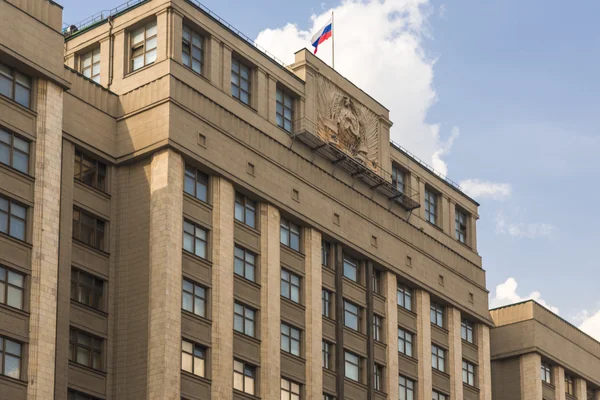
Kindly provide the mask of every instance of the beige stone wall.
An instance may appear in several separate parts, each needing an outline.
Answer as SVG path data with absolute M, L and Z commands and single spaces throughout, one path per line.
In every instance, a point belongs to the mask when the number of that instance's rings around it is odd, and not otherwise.
M 306 398 L 313 398 L 318 399 L 322 394 L 323 378 L 322 359 L 321 355 L 322 351 L 322 298 L 321 294 L 322 286 L 321 234 L 317 230 L 310 228 L 304 229 L 305 269 L 306 292 L 305 300 L 305 318 L 306 322 L 305 339 L 306 377 Z
M 521 378 L 521 398 L 524 400 L 534 400 L 542 398 L 541 364 L 541 358 L 539 354 L 535 353 L 530 353 L 522 356 L 520 360 Z
M 385 282 L 386 286 L 385 291 L 386 295 L 387 343 L 387 383 L 386 388 L 388 394 L 392 399 L 396 397 L 399 385 L 398 358 L 398 316 L 397 293 L 397 279 L 396 275 L 388 271 L 385 275 Z
M 559 366 L 554 366 L 552 372 L 554 380 L 553 383 L 555 386 L 555 400 L 566 400 L 565 389 L 565 372 L 563 368 Z
M 418 400 L 430 400 L 432 396 L 432 375 L 431 352 L 431 333 L 430 310 L 430 297 L 428 292 L 419 289 L 414 292 L 415 297 L 417 318 L 417 351 L 419 363 L 418 364 L 418 388 L 417 390 Z
M 476 326 L 476 334 L 478 349 L 478 364 L 479 368 L 477 377 L 478 379 L 478 386 L 480 390 L 480 400 L 492 400 L 492 389 L 490 343 L 490 328 L 486 325 L 478 323 Z
M 448 328 L 449 334 L 448 338 L 449 348 L 449 357 L 450 389 L 450 398 L 456 400 L 463 400 L 462 365 L 462 350 L 461 327 L 461 313 L 459 309 L 452 307 L 447 307 Z
M 578 400 L 587 400 L 587 384 L 585 380 L 580 378 L 576 378 L 575 381 L 575 394 Z
M 28 399 L 51 399 L 54 394 L 55 352 L 56 334 L 59 232 L 62 137 L 63 89 L 49 81 L 39 80 L 37 99 L 37 137 L 35 157 L 36 171 L 34 198 L 32 233 L 32 271 L 30 303 L 30 331 L 28 376 L 22 378 L 28 380 Z

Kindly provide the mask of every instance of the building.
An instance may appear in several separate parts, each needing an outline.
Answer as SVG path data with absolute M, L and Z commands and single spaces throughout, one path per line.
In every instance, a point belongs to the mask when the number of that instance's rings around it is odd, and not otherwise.
M 493 399 L 525 400 L 530 399 L 559 400 L 600 400 L 600 343 L 533 300 L 491 310 L 491 314 L 496 326 L 491 332 L 491 352 Z
M 139 0 L 62 31 L 62 7 L 49 0 L 1 0 L 0 9 L 0 399 L 412 399 L 491 399 L 488 293 L 477 245 L 478 204 L 399 146 L 390 143 L 389 110 L 304 49 L 296 53 L 293 65 L 283 66 L 194 0 Z

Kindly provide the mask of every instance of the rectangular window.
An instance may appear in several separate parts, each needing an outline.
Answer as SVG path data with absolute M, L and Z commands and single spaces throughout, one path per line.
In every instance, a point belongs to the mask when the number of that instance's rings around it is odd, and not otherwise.
M 373 315 L 373 334 L 374 340 L 379 342 L 383 342 L 382 330 L 383 328 L 383 318 L 378 315 Z
M 255 394 L 256 367 L 252 366 L 240 361 L 234 359 L 234 389 L 251 395 Z
M 432 400 L 448 400 L 448 396 L 444 394 L 438 392 L 434 390 L 432 393 Z
M 100 82 L 100 49 L 99 47 L 80 56 L 80 72 L 87 78 L 99 84 Z
M 7 376 L 16 379 L 21 379 L 22 355 L 22 345 L 19 343 L 10 339 L 0 336 L 0 375 Z
M 399 400 L 415 400 L 414 392 L 415 382 L 412 380 L 403 376 L 399 376 Z
M 25 241 L 26 236 L 26 219 L 27 211 L 26 207 L 22 206 L 7 198 L 0 196 L 0 232 L 7 234 L 17 239 Z
M 199 74 L 203 74 L 204 46 L 204 40 L 203 36 L 193 30 L 188 26 L 184 25 L 182 37 L 182 58 L 183 64 L 194 71 Z
M 374 389 L 380 392 L 384 391 L 383 390 L 383 366 L 380 365 L 376 363 L 374 365 Z
M 430 190 L 426 188 L 425 191 L 425 220 L 435 225 L 436 225 L 437 205 L 437 194 Z
M 250 87 L 251 83 L 250 72 L 250 67 L 246 65 L 234 58 L 231 59 L 231 95 L 244 103 L 250 106 Z
M 431 345 L 432 355 L 432 368 L 440 371 L 443 372 L 445 371 L 445 350 L 435 345 Z
M 357 261 L 349 256 L 344 255 L 343 262 L 343 276 L 355 282 L 358 282 L 358 278 L 359 274 Z
M 550 365 L 546 363 L 542 363 L 541 366 L 541 373 L 542 381 L 551 384 L 552 382 L 551 369 Z
M 287 220 L 282 218 L 280 226 L 280 243 L 297 251 L 300 251 L 300 227 L 297 225 Z
M 0 163 L 10 166 L 19 171 L 28 174 L 29 170 L 29 165 L 30 143 L 10 133 L 0 129 Z
M 325 394 L 324 392 L 323 396 L 323 400 L 335 400 L 335 397 L 333 395 Z
M 68 391 L 68 395 L 67 399 L 70 400 L 101 400 L 97 398 L 83 393 L 82 393 L 69 389 Z
M 75 151 L 74 166 L 74 177 L 85 184 L 105 192 L 106 190 L 106 174 L 107 168 L 105 164 L 85 154 L 78 150 Z
M 381 271 L 377 270 L 373 270 L 372 279 L 372 287 L 373 293 L 380 294 L 381 292 L 381 275 L 382 275 Z
M 330 317 L 331 313 L 331 299 L 332 293 L 328 290 L 323 288 L 322 291 L 322 315 L 326 317 Z
M 405 187 L 405 175 L 404 171 L 397 166 L 398 165 L 393 164 L 392 169 L 392 184 L 396 189 L 402 193 L 404 193 Z
M 332 344 L 324 340 L 322 342 L 322 367 L 325 369 L 330 369 L 332 364 L 331 362 L 332 354 Z
M 20 273 L 11 270 L 0 265 L 0 304 L 4 304 L 19 309 L 23 310 L 24 288 L 24 275 Z
M 411 357 L 413 356 L 413 334 L 404 330 L 405 329 L 398 328 L 398 351 L 401 353 Z
M 102 310 L 104 307 L 103 292 L 104 294 L 104 281 L 90 274 L 78 269 L 72 268 L 71 275 L 71 299 L 78 302 L 97 309 Z
M 276 92 L 276 115 L 277 125 L 289 132 L 292 132 L 293 112 L 293 97 L 282 89 L 278 88 Z
M 234 251 L 234 270 L 235 274 L 244 278 L 250 281 L 255 282 L 256 264 L 256 255 L 253 253 L 243 248 L 236 245 Z
M 245 196 L 236 192 L 235 199 L 235 219 L 253 228 L 257 227 L 256 226 L 255 218 L 256 212 L 256 202 L 249 199 Z
M 406 309 L 410 311 L 412 310 L 412 290 L 409 288 L 401 284 L 398 284 L 397 293 L 397 304 L 401 307 Z
M 201 377 L 205 377 L 206 349 L 205 347 L 182 338 L 182 361 L 181 368 L 182 370 Z
M 461 336 L 462 340 L 464 340 L 470 343 L 474 343 L 473 328 L 473 323 L 470 321 L 466 319 L 462 319 L 461 326 Z
M 31 88 L 32 85 L 31 78 L 18 72 L 15 70 L 5 65 L 0 63 L 0 94 L 5 96 L 25 107 L 30 108 Z
M 565 376 L 565 390 L 566 394 L 573 395 L 574 395 L 574 380 L 572 376 L 566 375 Z
M 286 298 L 297 303 L 300 303 L 300 277 L 286 270 L 281 269 L 281 296 Z
M 194 197 L 204 202 L 207 202 L 208 192 L 208 176 L 197 169 L 186 164 L 185 172 L 184 185 L 184 192 L 189 194 Z
M 443 328 L 444 326 L 444 308 L 440 304 L 433 302 L 431 302 L 430 307 L 430 319 L 431 323 L 438 326 Z
M 182 279 L 182 309 L 202 317 L 206 317 L 206 288 L 186 279 Z
M 188 221 L 184 221 L 183 245 L 183 249 L 198 256 L 205 259 L 207 258 L 207 240 L 208 234 L 206 230 Z
M 347 351 L 344 352 L 345 366 L 345 377 L 352 380 L 356 381 L 360 381 L 360 358 L 359 356 Z
M 70 345 L 69 360 L 79 364 L 99 370 L 102 370 L 103 366 L 103 339 L 71 327 L 70 330 Z
M 475 365 L 467 361 L 463 360 L 462 363 L 462 373 L 463 383 L 464 383 L 471 386 L 475 386 Z
M 455 214 L 455 229 L 456 239 L 463 243 L 466 243 L 467 233 L 467 214 L 461 210 L 456 209 Z
M 281 322 L 281 350 L 296 356 L 300 357 L 300 330 L 287 324 Z
M 74 239 L 100 250 L 104 250 L 105 246 L 105 221 L 102 220 L 94 216 L 87 212 L 77 208 L 74 208 L 73 213 L 73 239 Z
M 330 256 L 330 251 L 331 247 L 330 243 L 326 242 L 327 241 L 322 241 L 322 265 L 326 267 L 331 267 Z
M 156 21 L 153 21 L 133 31 L 130 36 L 131 44 L 131 70 L 135 71 L 145 66 L 153 63 L 157 57 L 157 25 Z
M 281 378 L 281 387 L 280 400 L 300 400 L 300 385 L 296 383 L 283 378 Z
M 357 331 L 360 331 L 360 308 L 356 305 L 347 301 L 344 301 L 344 324 L 345 326 Z
M 253 309 L 241 303 L 235 302 L 234 305 L 234 330 L 241 333 L 251 337 L 255 337 L 255 327 L 256 311 Z

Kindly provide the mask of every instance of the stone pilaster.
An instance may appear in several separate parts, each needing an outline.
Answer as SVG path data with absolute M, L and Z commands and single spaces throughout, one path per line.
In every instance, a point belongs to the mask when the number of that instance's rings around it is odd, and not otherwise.
M 596 390 L 594 394 L 593 400 L 600 400 L 600 390 Z
M 480 390 L 480 400 L 492 400 L 491 366 L 490 345 L 490 330 L 488 326 L 483 324 L 477 323 L 476 326 L 476 338 L 478 346 L 478 371 L 477 376 L 478 382 L 478 386 Z
M 418 368 L 418 400 L 430 400 L 432 397 L 432 375 L 431 352 L 431 333 L 430 310 L 430 295 L 425 291 L 419 289 L 415 291 L 415 297 L 417 317 L 417 340 Z
M 232 49 L 227 45 L 223 43 L 221 46 L 221 54 L 222 58 L 221 63 L 221 70 L 220 77 L 222 81 L 220 82 L 220 86 L 225 93 L 230 94 L 231 92 L 231 77 L 232 55 Z
M 450 374 L 450 398 L 456 400 L 463 400 L 462 363 L 462 350 L 461 327 L 461 314 L 459 309 L 450 306 L 447 307 L 448 317 L 448 325 L 449 335 L 448 339 L 449 347 L 449 368 L 448 370 Z
M 149 302 L 147 382 L 147 399 L 180 399 L 181 307 L 182 247 L 183 177 L 183 161 L 180 155 L 171 150 L 165 149 L 153 155 L 151 165 L 150 198 L 149 275 Z
M 521 380 L 521 399 L 541 399 L 542 397 L 541 364 L 541 358 L 539 354 L 535 353 L 531 353 L 521 356 L 520 360 Z
M 54 394 L 57 304 L 58 259 L 60 211 L 62 138 L 63 89 L 49 81 L 39 80 L 37 84 L 37 135 L 35 159 L 34 209 L 28 214 L 33 216 L 32 232 L 29 236 L 32 240 L 32 274 L 31 279 L 28 376 L 22 378 L 28 381 L 28 399 L 52 399 Z
M 261 389 L 258 395 L 264 399 L 275 399 L 280 397 L 280 313 L 281 300 L 280 295 L 280 251 L 280 217 L 279 210 L 272 205 L 261 203 L 260 207 L 261 229 L 261 263 L 260 267 L 261 299 L 260 323 L 261 329 L 261 357 L 260 380 Z
M 385 281 L 386 287 L 385 291 L 386 295 L 387 343 L 387 382 L 386 387 L 388 395 L 393 399 L 398 390 L 399 384 L 398 375 L 399 377 L 398 364 L 398 317 L 397 294 L 397 280 L 396 275 L 389 271 L 386 272 Z
M 305 266 L 305 300 L 305 317 L 306 321 L 305 342 L 306 376 L 306 398 L 319 399 L 322 395 L 323 378 L 322 359 L 322 298 L 321 294 L 322 286 L 321 234 L 321 233 L 311 227 L 304 230 Z
M 234 218 L 233 214 L 234 206 L 234 189 L 231 183 L 220 177 L 212 178 L 213 203 L 212 260 L 212 345 L 211 398 L 215 399 L 232 400 L 233 370 L 233 290 Z
M 565 373 L 563 368 L 559 366 L 554 366 L 552 371 L 553 379 L 553 383 L 555 386 L 555 395 L 554 400 L 566 400 L 565 383 Z
M 270 88 L 269 83 L 270 79 L 266 71 L 261 68 L 256 68 L 254 76 L 255 78 L 255 83 L 251 82 L 253 93 L 251 93 L 252 98 L 251 102 L 255 107 L 259 115 L 264 118 L 268 120 L 268 105 L 272 98 L 269 91 Z
M 575 381 L 575 394 L 578 400 L 587 400 L 587 384 L 585 380 L 580 378 L 576 378 Z

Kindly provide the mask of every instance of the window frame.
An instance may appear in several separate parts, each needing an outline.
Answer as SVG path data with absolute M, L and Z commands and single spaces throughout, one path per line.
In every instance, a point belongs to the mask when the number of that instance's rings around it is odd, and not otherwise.
M 346 254 L 343 254 L 342 261 L 343 267 L 343 277 L 344 277 L 358 284 L 360 280 L 360 273 L 359 262 L 355 258 L 350 256 Z M 349 273 L 354 272 L 354 278 L 350 275 L 346 274 L 348 269 Z
M 574 378 L 570 375 L 569 374 L 565 374 L 565 393 L 570 395 L 573 396 L 575 395 L 575 391 Z
M 377 269 L 373 269 L 372 278 L 372 289 L 374 294 L 381 294 L 381 279 L 382 273 L 381 271 Z
M 0 287 L 3 288 L 0 292 L 0 304 L 12 308 L 20 310 L 25 310 L 25 289 L 26 285 L 25 282 L 27 275 L 0 264 Z M 11 289 L 19 294 L 19 299 L 20 307 L 14 306 L 16 305 L 9 304 L 9 293 Z M 19 276 L 21 280 L 21 286 L 10 282 L 11 274 Z
M 373 314 L 373 339 L 379 343 L 383 343 L 383 328 L 384 324 L 383 321 L 383 317 L 377 314 Z
M 475 387 L 476 379 L 476 365 L 473 363 L 469 361 L 463 359 L 462 362 L 462 379 L 463 383 L 469 386 L 474 387 Z
M 322 342 L 322 368 L 328 370 L 332 370 L 333 362 L 332 364 L 332 359 L 333 353 L 332 348 L 333 344 L 323 339 Z
M 0 127 L 0 134 L 3 133 L 7 135 L 9 139 L 9 143 L 5 142 L 0 139 L 0 148 L 5 147 L 8 149 L 8 154 L 9 156 L 8 163 L 0 162 L 4 165 L 24 174 L 29 175 L 31 159 L 30 157 L 31 153 L 31 142 L 20 136 Z M 15 152 L 26 158 L 26 169 L 25 171 L 15 166 Z M 27 152 L 15 146 L 15 141 L 18 140 L 26 144 Z
M 292 380 L 286 379 L 288 378 L 281 377 L 280 384 L 280 400 L 300 400 L 302 392 L 302 385 Z M 284 387 L 284 381 L 287 386 L 287 388 Z M 293 388 L 297 387 L 296 392 Z
M 441 393 L 435 390 L 432 390 L 432 400 L 448 400 L 448 395 Z
M 379 392 L 384 392 L 384 366 L 380 364 L 376 363 L 374 363 L 374 367 L 373 384 L 374 390 L 378 391 Z
M 154 19 L 132 29 L 129 30 L 129 48 L 130 54 L 129 73 L 134 72 L 142 69 L 147 66 L 154 64 L 158 58 L 158 27 L 157 20 Z M 134 65 L 134 59 L 140 56 L 140 54 L 135 56 L 136 51 L 141 50 L 141 56 L 143 56 L 143 64 L 136 69 Z M 135 35 L 133 34 L 143 29 L 143 40 L 137 45 L 133 41 Z M 155 50 L 156 55 L 153 61 L 147 62 L 147 54 L 153 50 Z M 149 49 L 147 47 L 147 42 L 156 38 L 156 46 Z M 155 29 L 155 33 L 152 35 L 148 35 L 148 31 L 153 28 Z
M 281 268 L 280 278 L 281 290 L 280 296 L 298 304 L 301 304 L 302 298 L 302 278 L 295 273 L 285 268 Z M 288 286 L 287 291 L 289 295 L 284 295 L 284 285 Z M 294 299 L 294 290 L 295 288 L 297 295 L 297 299 Z M 294 278 L 298 280 L 298 283 L 296 284 L 292 282 Z M 284 278 L 284 274 L 288 274 L 288 279 Z
M 289 91 L 284 89 L 280 87 L 277 87 L 276 92 L 276 122 L 278 126 L 286 131 L 286 132 L 291 133 L 293 132 L 293 125 L 294 109 L 295 97 Z M 285 116 L 288 109 L 289 111 L 290 119 Z M 286 128 L 286 122 L 289 122 L 289 129 Z M 285 102 L 289 99 L 289 105 Z M 279 122 L 281 117 L 281 123 Z
M 243 247 L 236 244 L 234 247 L 234 274 L 248 281 L 256 283 L 257 271 L 257 259 L 258 255 L 251 251 Z M 243 274 L 238 273 L 238 267 L 243 268 Z M 239 253 L 243 253 L 240 255 Z
M 257 332 L 256 328 L 257 322 L 257 310 L 245 304 L 238 301 L 234 301 L 234 322 L 233 327 L 234 331 L 249 337 L 256 338 L 257 336 Z M 242 326 L 242 330 L 236 329 L 236 320 L 241 322 Z M 241 312 L 242 313 L 238 312 L 238 308 L 241 308 Z M 251 331 L 247 328 L 251 325 Z
M 409 378 L 399 374 L 399 400 L 416 399 L 415 394 L 415 381 Z M 410 397 L 409 395 L 410 392 Z
M 398 349 L 399 353 L 407 356 L 413 358 L 414 334 L 398 326 Z M 401 335 L 402 332 L 402 337 Z
M 247 196 L 237 192 L 235 193 L 234 210 L 234 216 L 235 220 L 240 222 L 256 230 L 256 221 L 257 202 L 248 198 Z M 242 213 L 242 219 L 238 219 L 238 208 Z M 252 215 L 252 223 L 248 223 L 248 215 Z
M 445 308 L 441 304 L 432 301 L 430 304 L 430 322 L 434 325 L 439 327 L 445 329 Z
M 429 187 L 425 187 L 425 217 L 426 221 L 436 226 L 437 226 L 438 197 L 439 197 L 438 193 L 433 190 Z
M 301 230 L 300 226 L 289 220 L 281 217 L 280 222 L 280 244 L 295 251 L 300 252 L 301 244 Z M 293 246 L 292 239 L 296 238 L 297 244 L 297 248 Z M 287 244 L 282 240 L 286 236 Z
M 181 307 L 183 311 L 188 312 L 197 316 L 203 318 L 207 319 L 207 314 L 208 306 L 207 308 L 208 298 L 208 288 L 193 281 L 187 278 L 183 277 L 182 280 L 182 303 Z M 186 294 L 190 298 L 191 310 L 184 307 Z M 197 302 L 200 302 L 202 308 L 201 312 L 197 312 Z M 191 286 L 191 291 L 186 288 L 186 283 Z M 197 294 L 198 289 L 203 295 Z
M 79 149 L 75 149 L 74 158 L 74 179 L 89 187 L 91 187 L 105 193 L 108 193 L 108 165 L 95 157 L 91 156 Z M 83 169 L 85 161 L 92 164 L 94 169 L 91 183 L 86 182 L 83 178 Z M 79 168 L 77 168 L 78 162 L 78 156 L 79 158 Z
M 343 324 L 344 322 L 344 327 L 348 327 L 348 328 L 361 333 L 361 307 L 350 301 L 344 299 L 344 319 Z M 347 315 L 349 314 L 356 317 L 356 328 L 355 328 L 347 324 L 348 319 Z M 356 308 L 356 314 L 350 310 L 348 310 L 347 306 L 351 306 Z
M 82 392 L 77 391 L 69 388 L 67 394 L 67 400 L 100 400 L 100 399 Z
M 331 263 L 330 259 L 331 251 L 331 243 L 328 242 L 324 240 L 322 240 L 321 245 L 321 250 L 322 266 L 327 268 L 331 268 Z
M 1 335 L 0 336 L 0 376 L 12 378 L 13 379 L 22 380 L 23 373 L 24 345 L 23 343 L 17 340 Z M 7 358 L 9 357 L 17 361 L 18 361 L 18 377 L 7 374 Z M 19 345 L 19 354 L 14 353 L 7 350 L 7 341 L 14 345 Z
M 208 350 L 206 346 L 197 343 L 191 340 L 183 338 L 181 340 L 181 370 L 196 376 L 203 378 L 207 378 L 207 352 Z M 191 358 L 191 371 L 184 368 L 184 360 L 187 356 Z M 201 374 L 195 372 L 197 367 L 196 362 L 199 360 L 200 364 Z M 184 344 L 187 345 L 191 345 L 191 352 L 184 348 Z
M 362 367 L 361 365 L 362 361 L 360 356 L 348 350 L 344 350 L 344 377 L 353 381 L 357 382 L 361 382 L 362 371 Z M 349 365 L 356 368 L 356 372 L 357 380 L 348 375 L 348 367 Z M 348 356 L 354 357 L 356 359 L 356 363 L 351 360 L 348 360 Z
M 184 192 L 191 196 L 200 201 L 208 204 L 209 192 L 209 180 L 208 175 L 196 168 L 186 163 L 184 174 Z M 193 193 L 187 190 L 189 184 L 193 185 Z M 198 195 L 198 190 L 199 188 L 204 190 L 203 194 Z
M 322 288 L 322 316 L 329 318 L 331 318 L 332 300 L 331 298 L 333 293 L 329 290 L 325 288 Z
M 458 241 L 466 245 L 467 245 L 468 235 L 468 217 L 469 219 L 468 213 L 457 207 L 455 210 L 455 236 Z
M 252 74 L 253 68 L 247 63 L 243 61 L 239 58 L 232 55 L 231 60 L 231 96 L 235 98 L 247 106 L 251 106 L 252 102 Z M 242 88 L 242 80 L 247 84 L 248 89 L 246 90 Z M 247 102 L 242 99 L 242 92 L 246 95 L 248 100 Z M 248 75 L 244 79 L 242 72 L 244 69 Z M 234 81 L 234 75 L 237 76 L 237 85 Z M 237 96 L 234 92 L 234 87 L 237 88 Z M 234 69 L 237 64 L 237 71 Z
M 78 303 L 103 312 L 105 308 L 105 301 L 104 294 L 105 288 L 104 286 L 106 281 L 88 272 L 75 267 L 71 267 L 71 280 L 70 278 L 71 288 L 70 299 Z M 91 297 L 91 301 L 87 302 L 80 300 L 85 293 L 82 293 L 82 286 L 87 286 L 86 282 L 81 282 L 82 275 L 92 280 L 92 287 L 85 288 L 90 292 L 86 295 Z
M 432 359 L 432 368 L 441 372 L 446 372 L 446 354 L 447 350 L 432 343 L 431 347 Z M 440 367 L 441 364 L 441 369 Z
M 187 252 L 203 259 L 208 260 L 209 248 L 209 230 L 187 219 L 184 219 L 183 224 L 183 250 Z M 192 240 L 193 251 L 186 248 L 186 235 L 191 236 Z M 197 242 L 203 243 L 204 247 L 204 255 L 196 253 Z M 186 224 L 193 226 L 193 233 L 186 230 Z M 204 233 L 204 239 L 197 236 L 199 231 Z
M 257 367 L 253 365 L 240 360 L 234 358 L 233 373 L 234 378 L 233 382 L 233 389 L 240 392 L 252 395 L 255 395 L 256 391 Z M 236 374 L 241 375 L 242 379 L 242 389 L 236 388 Z M 252 390 L 248 391 L 246 390 L 247 378 L 252 381 Z M 236 363 L 241 365 L 241 371 L 236 369 L 237 366 Z
M 404 193 L 407 185 L 406 181 L 407 175 L 406 171 L 395 163 L 392 163 L 392 184 L 400 193 Z
M 189 24 L 184 23 L 182 30 L 182 64 L 192 71 L 202 76 L 204 75 L 204 62 L 205 56 L 204 52 L 205 44 L 205 35 L 192 28 Z M 194 49 L 198 49 L 200 55 L 200 59 L 194 57 Z M 199 39 L 200 47 L 194 44 L 195 35 Z M 189 65 L 186 64 L 184 54 L 186 54 L 186 49 L 189 60 Z M 199 72 L 194 67 L 194 61 L 199 62 Z M 189 36 L 189 40 L 185 38 L 186 30 Z
M 5 214 L 6 216 L 6 231 L 3 231 L 0 225 L 0 232 L 18 240 L 25 241 L 27 240 L 28 232 L 28 207 L 8 197 L 0 195 L 0 201 L 3 200 L 7 202 L 7 207 L 6 211 L 0 208 L 0 215 Z M 13 219 L 22 224 L 23 228 L 23 237 L 19 237 L 11 233 L 13 223 Z M 24 217 L 14 214 L 13 209 L 17 207 L 22 209 L 24 213 Z
M 32 104 L 33 78 L 25 74 L 20 73 L 16 68 L 11 67 L 6 64 L 0 63 L 0 79 L 4 78 L 11 83 L 11 95 L 9 96 L 0 93 L 3 97 L 7 98 L 25 108 L 32 109 Z M 28 92 L 28 100 L 27 104 L 24 104 L 18 100 L 16 95 L 17 91 L 17 87 L 24 89 Z M 17 78 L 21 78 L 24 82 L 19 82 Z M 3 72 L 3 67 L 8 71 Z M 29 86 L 25 86 L 26 82 Z
M 105 360 L 104 359 L 104 339 L 80 329 L 70 326 L 69 333 L 69 355 L 68 360 L 77 364 L 99 371 L 104 371 Z M 79 349 L 88 350 L 89 362 L 87 365 L 78 361 Z M 86 336 L 89 338 L 91 345 L 86 345 L 80 344 L 80 335 Z M 100 364 L 99 368 L 94 367 L 94 356 L 97 356 Z M 95 347 L 95 343 L 99 343 L 98 347 Z M 75 340 L 72 339 L 75 333 Z
M 397 283 L 397 305 L 407 310 L 412 312 L 412 306 L 413 292 L 411 288 L 401 283 Z M 402 299 L 402 301 L 399 300 Z M 408 299 L 408 304 L 407 302 Z
M 101 50 L 100 45 L 94 48 L 87 51 L 79 56 L 79 72 L 85 77 L 98 84 L 100 84 L 100 80 L 101 72 L 100 68 L 101 62 Z M 89 66 L 84 66 L 85 60 L 89 55 L 90 62 Z M 98 73 L 95 75 L 93 74 L 95 65 L 98 65 Z M 89 68 L 89 76 L 85 73 Z M 97 54 L 97 61 L 95 61 L 95 57 Z
M 298 357 L 302 357 L 302 331 L 298 328 L 285 322 L 280 322 L 280 332 L 281 336 L 280 341 L 280 347 L 281 351 Z M 296 346 L 297 352 L 294 351 L 294 343 Z M 287 330 L 287 333 L 284 331 Z
M 107 230 L 106 228 L 108 224 L 104 219 L 98 217 L 84 209 L 74 206 L 73 209 L 73 227 L 72 238 L 77 241 L 91 247 L 104 252 L 106 244 L 107 238 L 106 234 Z M 82 222 L 82 215 L 94 220 L 94 226 L 87 226 L 91 229 L 90 231 L 93 235 L 93 239 L 90 243 L 82 238 L 81 226 L 86 224 Z M 80 215 L 78 220 L 74 219 L 77 212 Z M 102 229 L 98 229 L 101 225 Z
M 541 362 L 541 378 L 542 382 L 550 384 L 552 384 L 552 370 L 551 365 L 545 362 Z
M 473 322 L 467 319 L 463 318 L 461 321 L 461 339 L 473 345 L 475 341 L 474 326 Z

